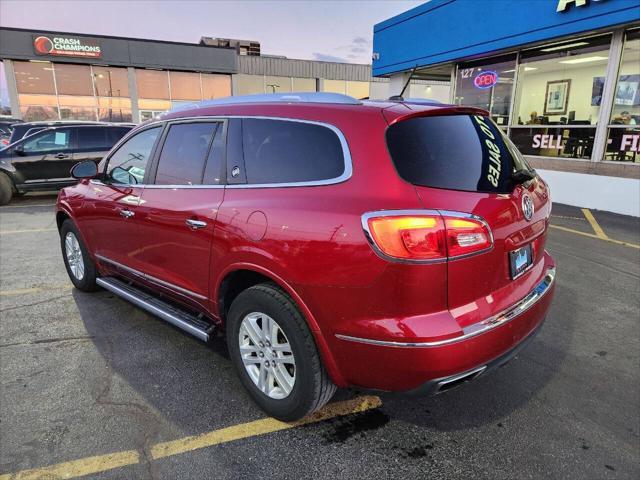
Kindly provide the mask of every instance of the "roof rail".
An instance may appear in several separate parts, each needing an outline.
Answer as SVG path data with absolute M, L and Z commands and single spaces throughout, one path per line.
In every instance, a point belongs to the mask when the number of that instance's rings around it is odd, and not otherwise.
M 292 92 L 290 93 L 283 93 L 261 94 L 226 97 L 212 100 L 208 100 L 196 103 L 182 105 L 171 110 L 168 113 L 195 108 L 204 108 L 212 106 L 260 103 L 321 103 L 338 104 L 359 105 L 363 103 L 350 96 L 336 93 L 324 92 Z

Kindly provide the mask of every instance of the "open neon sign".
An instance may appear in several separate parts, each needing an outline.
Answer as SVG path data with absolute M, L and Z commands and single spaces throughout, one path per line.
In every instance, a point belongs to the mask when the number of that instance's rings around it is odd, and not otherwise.
M 494 71 L 485 71 L 478 73 L 474 78 L 473 82 L 475 87 L 481 89 L 487 89 L 493 86 L 498 83 L 498 74 Z

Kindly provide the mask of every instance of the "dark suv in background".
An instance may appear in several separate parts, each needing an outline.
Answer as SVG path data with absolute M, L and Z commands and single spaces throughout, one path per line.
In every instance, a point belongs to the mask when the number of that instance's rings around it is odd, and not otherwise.
M 91 160 L 98 163 L 117 141 L 125 135 L 134 126 L 130 124 L 91 123 L 87 124 L 70 123 L 47 127 L 31 133 L 0 150 L 0 206 L 9 203 L 13 195 L 33 191 L 54 190 L 76 183 L 70 174 L 71 168 L 80 161 Z M 25 123 L 19 127 L 29 125 Z

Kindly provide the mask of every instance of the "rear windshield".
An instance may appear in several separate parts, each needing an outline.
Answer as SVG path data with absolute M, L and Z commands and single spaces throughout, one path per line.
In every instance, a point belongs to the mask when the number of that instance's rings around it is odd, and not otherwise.
M 458 190 L 497 193 L 507 193 L 512 191 L 514 186 L 510 176 L 514 170 L 529 169 L 522 156 L 510 141 L 488 117 L 468 115 L 450 115 L 444 116 L 420 117 L 401 121 L 388 128 L 386 136 L 389 151 L 399 175 L 405 180 L 415 185 Z

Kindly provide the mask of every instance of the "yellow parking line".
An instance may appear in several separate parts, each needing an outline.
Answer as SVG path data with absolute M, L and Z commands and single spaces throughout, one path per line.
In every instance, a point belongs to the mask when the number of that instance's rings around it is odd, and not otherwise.
M 150 457 L 154 460 L 212 446 L 226 443 L 245 438 L 257 436 L 319 422 L 329 419 L 362 412 L 382 405 L 381 399 L 376 396 L 362 396 L 353 399 L 329 404 L 319 411 L 299 421 L 290 423 L 282 422 L 269 417 L 263 419 L 213 431 L 199 435 L 156 444 L 150 447 Z M 142 453 L 135 450 L 130 450 L 105 455 L 95 456 L 57 464 L 46 467 L 26 470 L 10 474 L 0 475 L 0 480 L 34 480 L 44 478 L 61 478 L 68 479 L 115 469 L 121 467 L 140 463 Z
M 588 237 L 605 241 L 616 244 L 633 248 L 640 249 L 640 245 L 628 242 L 612 239 L 607 237 L 603 238 L 597 235 L 584 232 L 560 226 L 554 225 L 550 225 L 550 227 L 556 229 L 576 234 Z
M 74 286 L 65 282 L 64 284 L 50 285 L 39 287 L 26 288 L 22 289 L 8 290 L 0 290 L 0 296 L 11 296 L 27 294 L 33 293 L 37 293 L 42 291 L 59 290 L 65 290 L 70 289 Z
M 14 230 L 10 230 L 4 231 L 0 230 L 0 235 L 18 234 L 25 233 L 34 233 L 38 232 L 55 231 L 58 229 L 56 228 L 41 228 L 37 229 L 32 229 Z
M 267 418 L 214 431 L 196 436 L 188 437 L 179 440 L 161 443 L 153 446 L 150 451 L 152 459 L 158 459 L 183 453 L 244 438 L 256 436 L 296 427 L 302 425 L 314 423 L 332 418 L 365 411 L 372 408 L 377 408 L 382 404 L 378 396 L 367 396 L 328 405 L 320 411 L 297 422 L 291 423 L 282 422 L 271 418 Z
M 125 466 L 137 464 L 140 460 L 140 453 L 134 450 L 131 450 L 104 455 L 91 457 L 78 460 L 56 464 L 48 467 L 26 470 L 12 474 L 8 474 L 0 475 L 0 480 L 33 480 L 65 478 L 64 479 L 74 478 L 106 471 Z
M 582 208 L 581 210 L 597 236 L 603 239 L 607 239 L 608 237 L 598 223 L 593 215 L 590 210 L 586 208 Z

